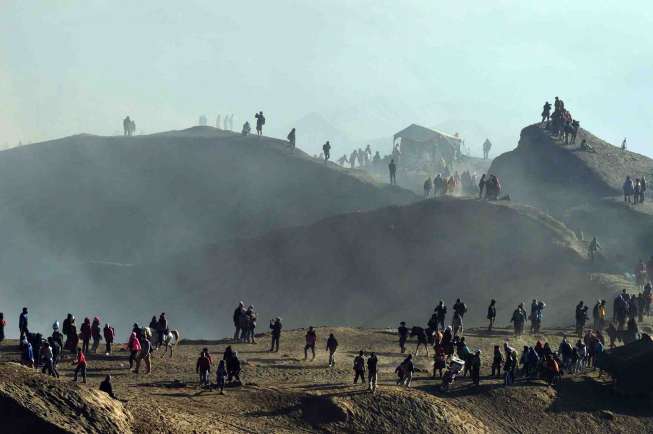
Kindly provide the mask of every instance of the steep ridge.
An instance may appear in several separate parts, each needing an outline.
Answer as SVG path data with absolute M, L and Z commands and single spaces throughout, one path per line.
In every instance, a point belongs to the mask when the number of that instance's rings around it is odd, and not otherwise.
M 613 262 L 621 258 L 631 265 L 638 256 L 649 256 L 652 252 L 646 250 L 651 240 L 651 209 L 647 204 L 633 208 L 623 205 L 623 199 L 616 200 L 622 195 L 622 184 L 627 175 L 634 178 L 653 175 L 653 160 L 642 155 L 620 149 L 581 129 L 574 145 L 565 145 L 561 140 L 555 140 L 539 123 L 523 128 L 517 149 L 498 156 L 493 162 L 489 172 L 499 176 L 505 191 L 515 200 L 535 206 L 562 220 L 575 231 L 584 233 L 586 237 L 597 236 L 605 249 L 603 253 Z M 596 152 L 581 151 L 579 147 L 584 138 Z
M 0 152 L 0 267 L 1 302 L 9 312 L 53 292 L 76 304 L 97 293 L 86 269 L 104 265 L 119 267 L 163 257 L 192 247 L 234 238 L 255 236 L 277 228 L 311 223 L 332 215 L 412 202 L 417 196 L 401 188 L 375 183 L 362 175 L 311 158 L 299 150 L 290 153 L 286 142 L 266 137 L 245 136 L 208 127 L 196 127 L 188 130 L 133 137 L 101 137 L 84 134 L 12 149 Z M 20 299 L 9 296 L 20 292 Z
M 279 314 L 290 327 L 309 324 L 350 324 L 356 326 L 386 326 L 401 320 L 423 322 L 441 297 L 450 306 L 458 296 L 471 306 L 467 321 L 477 324 L 483 320 L 490 297 L 509 307 L 534 298 L 545 298 L 550 307 L 546 317 L 553 322 L 569 323 L 569 295 L 591 299 L 611 291 L 592 282 L 586 272 L 585 245 L 577 241 L 573 233 L 558 221 L 532 208 L 505 204 L 494 204 L 476 200 L 445 199 L 425 201 L 405 207 L 391 207 L 374 211 L 336 216 L 308 226 L 279 230 L 258 238 L 232 242 L 189 252 L 143 270 L 129 270 L 125 280 L 136 286 L 126 290 L 132 294 L 137 288 L 162 302 L 167 300 L 166 311 L 181 319 L 187 311 L 193 312 L 192 321 L 180 319 L 187 333 L 197 335 L 208 329 L 224 332 L 228 329 L 234 304 L 240 299 L 254 303 L 264 322 Z

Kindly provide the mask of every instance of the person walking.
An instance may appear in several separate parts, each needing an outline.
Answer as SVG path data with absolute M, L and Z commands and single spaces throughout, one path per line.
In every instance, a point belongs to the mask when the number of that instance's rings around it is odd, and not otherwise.
M 224 394 L 224 388 L 227 375 L 226 365 L 224 360 L 220 360 L 218 367 L 216 371 L 216 386 L 219 390 L 220 395 Z
M 146 375 L 150 374 L 151 370 L 151 357 L 152 345 L 150 341 L 146 336 L 141 336 L 140 341 L 141 349 L 138 355 L 134 372 L 138 375 L 141 363 L 144 362 L 146 371 L 145 373 Z
M 308 357 L 308 350 L 311 350 L 312 354 L 312 362 L 315 358 L 315 348 L 317 337 L 313 327 L 310 326 L 306 334 L 305 338 L 306 344 L 304 350 L 304 361 L 306 361 Z
M 127 347 L 130 352 L 129 361 L 129 369 L 132 369 L 136 360 L 137 355 L 141 350 L 141 345 L 136 332 L 132 332 L 130 338 L 129 338 Z
M 77 382 L 78 374 L 81 373 L 82 377 L 82 383 L 86 383 L 87 366 L 87 362 L 84 354 L 81 348 L 77 348 L 77 354 L 76 359 L 71 363 L 76 366 L 74 373 L 74 377 L 73 381 Z
M 364 355 L 363 350 L 359 351 L 359 355 L 355 357 L 353 364 L 354 376 L 354 384 L 357 384 L 358 379 L 360 378 L 362 383 L 365 384 L 365 361 L 363 355 Z
M 326 349 L 329 354 L 329 359 L 328 366 L 331 367 L 335 366 L 335 353 L 337 349 L 338 345 L 338 342 L 335 337 L 333 333 L 332 332 L 327 340 L 326 347 Z
M 377 374 L 378 359 L 375 353 L 373 351 L 367 361 L 368 379 L 368 388 L 372 393 L 376 392 L 377 384 L 378 372 Z
M 54 377 L 59 377 L 59 373 L 56 369 L 54 362 L 54 357 L 52 349 L 49 341 L 45 341 L 42 348 L 41 353 L 41 359 L 43 360 L 44 364 L 42 371 L 42 373 L 48 372 L 48 374 Z
M 279 346 L 280 338 L 282 327 L 281 320 L 278 316 L 275 320 L 270 320 L 270 329 L 272 330 L 271 335 L 271 345 L 270 352 L 279 352 Z

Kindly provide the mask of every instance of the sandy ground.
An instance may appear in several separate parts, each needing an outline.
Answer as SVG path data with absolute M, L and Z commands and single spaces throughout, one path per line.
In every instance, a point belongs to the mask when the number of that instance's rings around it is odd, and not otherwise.
M 416 431 L 461 432 L 478 431 L 501 432 L 650 432 L 653 428 L 653 412 L 650 402 L 624 400 L 613 395 L 608 381 L 591 371 L 568 378 L 553 388 L 539 381 L 518 380 L 513 387 L 505 388 L 500 380 L 488 377 L 492 347 L 509 339 L 512 346 L 519 349 L 525 344 L 533 345 L 537 338 L 530 336 L 513 339 L 509 329 L 500 329 L 491 333 L 477 329 L 466 331 L 466 338 L 472 348 L 481 348 L 483 357 L 481 386 L 475 388 L 468 378 L 460 378 L 446 395 L 437 390 L 440 380 L 431 378 L 432 358 L 422 354 L 416 357 L 417 372 L 411 389 L 395 386 L 394 369 L 402 360 L 394 330 L 337 328 L 321 328 L 317 329 L 318 345 L 316 358 L 312 361 L 303 361 L 304 330 L 287 331 L 282 334 L 280 353 L 268 353 L 269 335 L 261 335 L 255 344 L 233 344 L 243 362 L 242 387 L 227 388 L 224 395 L 199 388 L 195 362 L 202 348 L 207 346 L 216 362 L 230 341 L 187 342 L 178 346 L 173 358 L 154 353 L 152 374 L 148 375 L 129 372 L 126 351 L 118 351 L 111 356 L 99 355 L 90 357 L 88 387 L 96 388 L 107 373 L 113 375 L 115 392 L 135 418 L 135 432 L 304 432 Z M 375 351 L 379 358 L 379 390 L 372 396 L 363 384 L 354 385 L 352 365 L 355 354 L 361 349 L 366 352 Z M 335 368 L 329 368 L 325 343 L 329 333 L 334 333 L 339 341 Z M 541 338 L 556 348 L 562 337 L 564 330 L 547 330 Z M 60 364 L 62 381 L 70 381 L 72 367 L 69 362 Z M 17 358 L 12 346 L 5 344 L 1 356 L 4 361 Z M 310 404 L 317 407 L 317 416 L 311 414 Z M 307 397 L 322 399 L 307 405 Z M 347 415 L 343 420 L 338 419 L 341 412 Z M 408 348 L 414 351 L 414 342 Z

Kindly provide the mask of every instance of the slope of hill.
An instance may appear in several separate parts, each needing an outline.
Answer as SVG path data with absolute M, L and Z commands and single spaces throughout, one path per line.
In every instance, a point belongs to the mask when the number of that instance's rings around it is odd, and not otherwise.
M 536 206 L 550 213 L 563 221 L 576 231 L 581 231 L 588 237 L 595 235 L 609 248 L 605 253 L 613 259 L 620 255 L 628 259 L 630 266 L 638 256 L 648 256 L 653 252 L 647 251 L 646 245 L 651 239 L 651 211 L 648 205 L 632 208 L 623 205 L 622 192 L 622 184 L 627 175 L 635 178 L 653 175 L 653 160 L 639 154 L 621 150 L 581 129 L 574 145 L 564 145 L 561 141 L 553 139 L 538 123 L 524 128 L 517 148 L 496 158 L 491 165 L 490 172 L 498 175 L 506 192 L 515 200 Z M 583 138 L 593 147 L 595 152 L 581 151 L 579 147 Z
M 132 432 L 133 418 L 120 402 L 109 398 L 107 394 L 94 390 L 90 390 L 49 378 L 44 375 L 39 376 L 34 370 L 17 364 L 3 363 L 0 367 L 0 426 L 3 432 L 20 434 L 35 433 L 104 433 L 127 434 Z
M 396 207 L 332 217 L 311 225 L 281 230 L 257 238 L 216 245 L 207 249 L 191 251 L 145 269 L 126 270 L 122 281 L 134 286 L 125 290 L 132 295 L 141 287 L 149 300 L 156 299 L 187 334 L 198 335 L 208 329 L 227 333 L 233 308 L 239 299 L 254 304 L 259 312 L 260 324 L 265 328 L 270 317 L 281 316 L 289 326 L 342 323 L 361 326 L 386 326 L 402 320 L 425 322 L 439 298 L 451 305 L 458 296 L 471 306 L 466 319 L 470 324 L 482 323 L 489 298 L 511 307 L 534 298 L 544 298 L 549 305 L 546 314 L 551 321 L 566 324 L 573 320 L 573 306 L 569 296 L 591 299 L 609 294 L 613 290 L 594 284 L 586 273 L 585 245 L 576 241 L 574 234 L 559 222 L 531 208 L 473 200 L 444 199 L 426 201 L 404 207 Z M 111 271 L 112 288 L 124 286 Z M 136 319 L 143 309 L 133 308 L 130 313 Z

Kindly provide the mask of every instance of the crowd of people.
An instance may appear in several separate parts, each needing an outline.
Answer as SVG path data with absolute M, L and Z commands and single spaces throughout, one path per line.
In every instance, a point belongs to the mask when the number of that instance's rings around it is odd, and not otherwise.
M 570 112 L 565 107 L 563 100 L 555 96 L 554 107 L 553 105 L 554 110 L 551 114 L 551 105 L 547 100 L 543 107 L 541 123 L 556 137 L 564 141 L 565 144 L 574 144 L 580 125 L 579 121 L 573 119 Z

